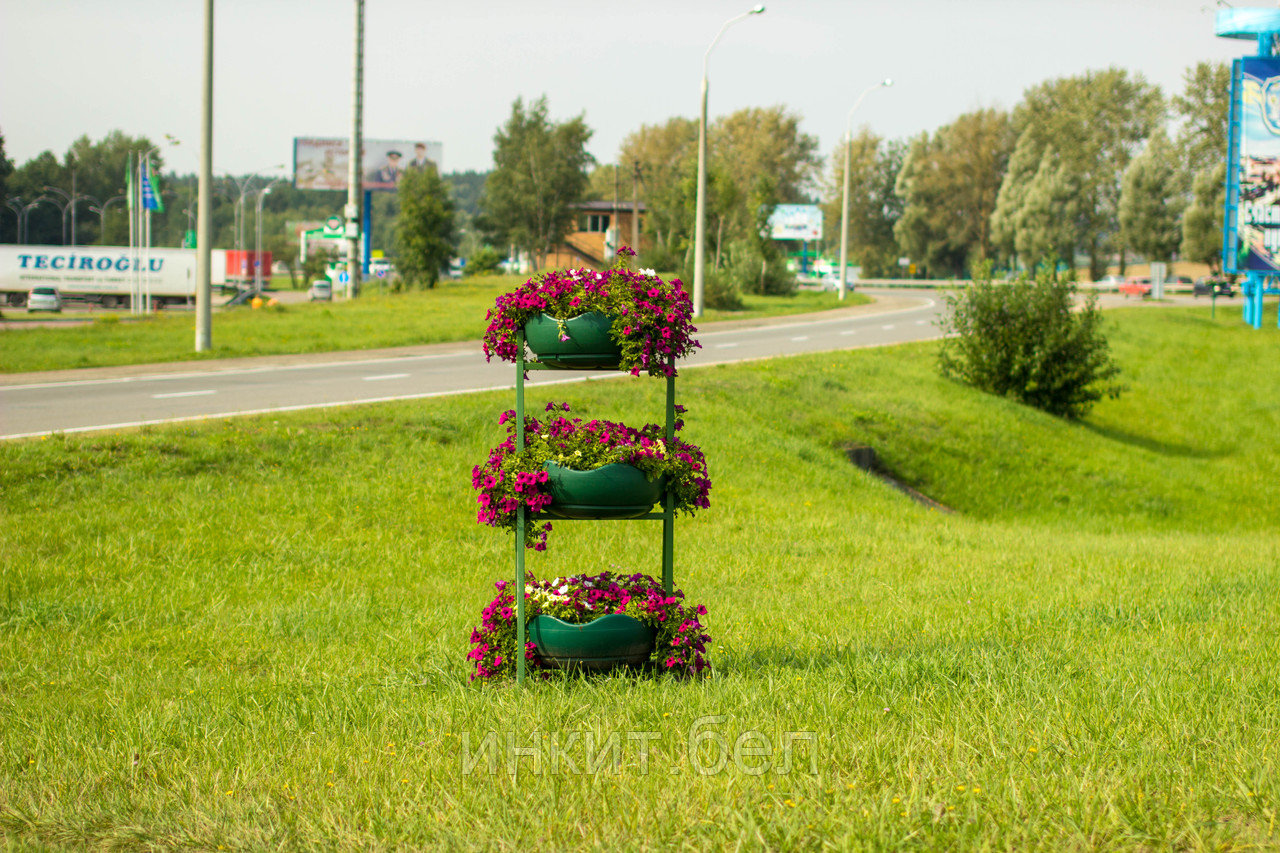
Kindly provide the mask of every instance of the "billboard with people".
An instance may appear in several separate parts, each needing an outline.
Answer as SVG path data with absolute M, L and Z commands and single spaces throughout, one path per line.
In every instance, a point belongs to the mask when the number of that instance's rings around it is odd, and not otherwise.
M 442 143 L 425 140 L 375 140 L 365 139 L 363 145 L 360 172 L 363 188 L 367 190 L 395 190 L 402 175 L 409 171 L 425 168 L 429 164 L 439 169 L 442 156 Z M 297 189 L 331 190 L 343 190 L 347 189 L 349 138 L 294 138 L 294 184 Z

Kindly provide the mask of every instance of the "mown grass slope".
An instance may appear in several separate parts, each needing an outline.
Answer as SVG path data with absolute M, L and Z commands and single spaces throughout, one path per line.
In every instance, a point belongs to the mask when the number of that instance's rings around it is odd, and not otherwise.
M 677 526 L 677 585 L 710 608 L 713 674 L 698 681 L 621 677 L 545 681 L 522 689 L 468 685 L 465 640 L 497 578 L 511 574 L 511 538 L 475 524 L 468 470 L 501 435 L 496 420 L 509 395 L 476 396 L 0 445 L 0 832 L 11 844 L 41 846 L 630 848 L 1247 848 L 1276 846 L 1280 794 L 1279 543 L 1273 532 L 1280 493 L 1280 374 L 1272 335 L 1194 309 L 1118 312 L 1112 341 L 1131 391 L 1078 424 L 1059 421 L 936 378 L 931 344 L 685 371 L 678 393 L 690 410 L 686 435 L 706 450 L 715 483 L 711 510 Z M 658 573 L 660 535 L 653 523 L 561 523 L 528 567 L 539 576 L 623 566 Z M 658 417 L 661 383 L 627 379 L 530 391 L 530 404 L 568 398 L 579 411 L 636 421 Z M 899 476 L 958 511 L 952 516 L 922 508 L 844 461 L 842 443 L 870 443 Z

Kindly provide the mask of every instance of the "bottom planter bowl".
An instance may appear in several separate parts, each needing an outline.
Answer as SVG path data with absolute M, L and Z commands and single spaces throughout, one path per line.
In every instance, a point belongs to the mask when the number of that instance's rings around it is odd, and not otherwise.
M 582 669 L 590 671 L 601 671 L 620 666 L 638 666 L 647 662 L 654 649 L 656 631 L 631 617 L 623 614 L 609 614 L 583 624 L 572 624 L 555 617 L 544 615 L 536 616 L 528 625 L 529 637 L 537 646 L 538 654 L 547 666 L 562 669 Z
M 548 490 L 554 501 L 542 512 L 555 517 L 578 519 L 616 519 L 635 518 L 648 514 L 662 497 L 665 490 L 665 476 L 651 483 L 639 469 L 627 464 L 610 464 L 588 471 L 575 471 L 548 461 L 545 467 L 549 475 Z

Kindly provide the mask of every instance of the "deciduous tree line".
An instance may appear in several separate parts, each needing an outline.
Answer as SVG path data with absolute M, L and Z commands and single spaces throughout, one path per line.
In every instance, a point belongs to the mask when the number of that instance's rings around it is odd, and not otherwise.
M 1116 259 L 1170 260 L 1176 257 L 1216 264 L 1219 248 L 1229 78 L 1225 64 L 1201 63 L 1185 71 L 1183 92 L 1170 98 L 1138 74 L 1115 68 L 1047 81 L 1029 89 L 1013 110 L 981 109 L 962 115 L 946 126 L 906 141 L 886 140 L 866 128 L 851 140 L 850 239 L 852 254 L 868 277 L 897 274 L 898 258 L 905 256 L 930 276 L 964 275 L 978 261 L 1030 268 L 1048 262 L 1085 263 L 1095 279 Z M 584 150 L 591 133 L 581 116 L 559 125 L 548 120 L 546 98 L 526 107 L 517 101 L 510 120 L 495 138 L 495 168 L 480 199 L 489 236 L 539 254 L 557 241 L 573 219 L 567 206 L 562 221 L 549 216 L 535 185 L 540 178 L 561 188 L 560 197 L 637 198 L 647 205 L 648 264 L 674 270 L 687 267 L 693 240 L 697 138 L 696 121 L 680 117 L 633 131 L 621 144 L 616 164 L 586 172 L 593 163 Z M 761 210 L 778 203 L 821 202 L 829 246 L 839 237 L 845 142 L 834 149 L 825 173 L 815 137 L 800 131 L 800 117 L 778 106 L 742 110 L 716 120 L 709 129 L 708 267 L 730 272 L 740 267 L 746 288 L 769 258 L 769 241 L 760 240 Z M 559 159 L 567 174 L 558 181 L 545 161 L 567 146 L 573 152 Z M 537 142 L 527 142 L 532 127 L 541 127 Z
M 1115 68 L 1047 81 L 1029 89 L 1013 110 L 980 109 L 907 141 L 887 140 L 865 128 L 851 140 L 850 250 L 866 278 L 895 274 L 904 255 L 928 276 L 963 276 L 978 261 L 1031 268 L 1047 262 L 1084 260 L 1096 279 L 1114 258 L 1186 259 L 1215 264 L 1219 253 L 1229 79 L 1226 65 L 1201 63 L 1185 71 L 1183 92 L 1169 99 L 1139 75 Z M 555 122 L 545 96 L 528 104 L 518 99 L 494 137 L 493 169 L 482 181 L 479 174 L 425 178 L 375 198 L 375 244 L 403 257 L 423 281 L 461 245 L 466 254 L 483 246 L 518 247 L 537 261 L 576 227 L 574 204 L 586 199 L 637 198 L 645 206 L 646 266 L 686 272 L 691 265 L 696 194 L 697 122 L 682 116 L 638 128 L 622 141 L 615 164 L 600 166 L 586 150 L 592 134 L 583 115 Z M 782 106 L 742 109 L 712 122 L 708 134 L 707 244 L 712 296 L 789 288 L 778 245 L 762 234 L 768 213 L 777 203 L 823 204 L 827 244 L 834 247 L 839 236 L 845 141 L 840 141 L 825 169 L 816 138 L 800 129 L 800 117 Z M 105 203 L 120 194 L 129 152 L 149 148 L 149 140 L 113 133 L 99 143 L 78 139 L 61 162 L 49 151 L 14 170 L 0 148 L 0 185 L 6 198 L 50 196 L 44 186 L 69 187 L 72 172 L 77 178 L 78 243 L 125 241 L 124 205 Z M 287 221 L 328 217 L 342 204 L 338 193 L 296 192 L 284 184 L 265 200 L 269 248 L 288 255 Z M 181 213 L 194 198 L 193 178 L 166 178 L 172 213 L 156 225 L 156 244 L 176 245 L 189 222 Z M 63 219 L 56 204 L 44 203 L 27 213 L 31 242 L 62 242 Z M 217 242 L 233 246 L 234 204 L 215 208 Z M 0 240 L 14 241 L 19 214 L 10 206 L 0 216 Z

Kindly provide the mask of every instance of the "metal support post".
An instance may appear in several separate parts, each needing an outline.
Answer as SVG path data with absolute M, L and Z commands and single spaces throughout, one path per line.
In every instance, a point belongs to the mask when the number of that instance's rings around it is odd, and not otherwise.
M 526 659 L 525 655 L 526 635 L 525 612 L 525 530 L 527 507 L 521 502 L 516 511 L 515 546 L 515 590 L 517 631 L 516 636 L 516 677 L 518 685 L 523 684 L 526 674 Z M 516 453 L 522 453 L 525 448 L 524 421 L 524 331 L 519 330 L 516 337 L 517 358 L 516 365 Z
M 663 590 L 668 596 L 672 594 L 674 570 L 674 497 L 669 486 L 663 498 Z M 666 453 L 672 453 L 674 448 L 675 434 L 675 376 L 668 375 L 666 381 Z M 668 360 L 668 367 L 674 371 L 674 357 Z

